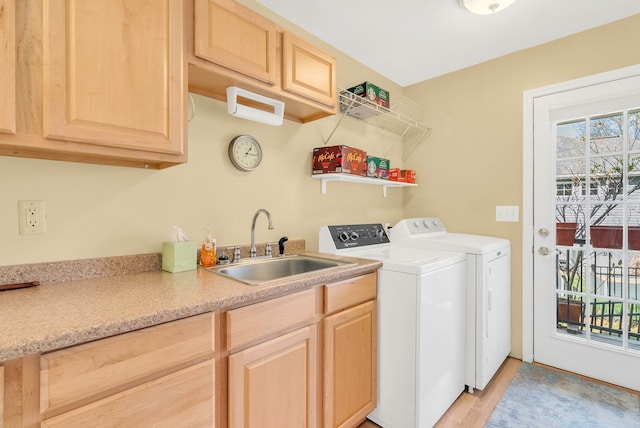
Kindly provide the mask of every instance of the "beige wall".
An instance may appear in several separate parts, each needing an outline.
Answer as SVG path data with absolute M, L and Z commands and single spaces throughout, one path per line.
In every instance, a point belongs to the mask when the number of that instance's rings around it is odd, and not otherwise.
M 418 170 L 419 188 L 405 190 L 404 216 L 440 216 L 450 230 L 504 237 L 511 240 L 513 253 L 512 262 L 512 356 L 522 356 L 522 223 L 504 223 L 495 221 L 495 207 L 499 205 L 516 205 L 522 207 L 522 151 L 523 91 L 640 63 L 640 50 L 632 48 L 640 36 L 640 14 L 627 19 L 550 43 L 512 54 L 447 75 L 404 88 L 404 94 L 418 102 L 422 108 L 422 121 L 433 129 L 431 137 L 420 145 L 406 162 L 404 166 Z
M 383 198 L 381 187 L 343 183 L 329 183 L 327 195 L 320 195 L 320 183 L 311 177 L 311 151 L 322 145 L 340 118 L 332 117 L 303 125 L 287 121 L 279 128 L 231 117 L 226 112 L 226 103 L 195 95 L 196 113 L 189 125 L 189 160 L 187 164 L 159 171 L 7 157 L 0 157 L 0 265 L 6 265 L 153 252 L 160 252 L 162 241 L 168 239 L 173 225 L 180 225 L 192 240 L 201 241 L 208 226 L 220 245 L 247 244 L 250 240 L 250 226 L 254 211 L 263 207 L 272 213 L 276 229 L 269 232 L 265 218 L 259 218 L 256 233 L 257 242 L 275 241 L 284 234 L 293 239 L 306 239 L 308 249 L 316 250 L 318 229 L 321 225 L 357 222 L 394 222 L 402 218 L 402 189 L 390 189 L 387 198 Z M 373 154 L 381 155 L 391 150 L 389 156 L 395 165 L 401 165 L 401 138 L 347 117 L 331 139 L 330 145 L 346 144 L 362 148 Z M 251 134 L 261 143 L 264 153 L 263 163 L 255 172 L 243 173 L 232 168 L 227 156 L 227 147 L 230 140 L 239 134 Z M 326 45 L 315 41 L 338 57 L 338 85 L 346 87 L 368 80 L 376 82 L 398 95 L 400 88 L 381 76 Z M 18 233 L 17 204 L 18 200 L 45 200 L 48 231 L 46 235 L 22 236 Z M 316 39 L 295 30 L 308 40 Z

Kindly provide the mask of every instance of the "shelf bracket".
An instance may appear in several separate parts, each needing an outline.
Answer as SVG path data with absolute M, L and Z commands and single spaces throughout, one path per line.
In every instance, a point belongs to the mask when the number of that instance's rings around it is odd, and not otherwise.
M 347 115 L 347 113 L 352 107 L 355 102 L 355 99 L 351 98 L 349 99 L 349 103 L 346 107 L 342 113 L 340 118 L 327 138 L 324 143 L 325 146 L 329 143 L 337 129 L 338 129 L 344 119 Z M 339 105 L 343 104 L 340 100 Z
M 406 155 L 402 157 L 402 160 L 405 161 L 408 159 L 413 152 L 420 144 L 424 139 L 431 135 L 431 128 L 427 128 L 417 141 L 408 152 Z

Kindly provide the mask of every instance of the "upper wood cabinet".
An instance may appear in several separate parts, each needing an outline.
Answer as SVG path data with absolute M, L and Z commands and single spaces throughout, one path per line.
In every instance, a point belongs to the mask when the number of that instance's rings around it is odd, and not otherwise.
M 44 137 L 78 141 L 96 145 L 126 148 L 178 155 L 183 153 L 183 92 L 182 2 L 178 0 L 157 0 L 150 8 L 148 3 L 136 1 L 113 2 L 106 0 L 50 0 L 45 2 L 44 19 Z
M 326 105 L 335 105 L 336 99 L 336 60 L 326 53 L 286 31 L 283 35 L 283 76 L 282 83 L 283 89 L 318 101 Z
M 150 3 L 133 0 L 112 1 L 108 0 L 0 0 L 5 3 L 15 2 L 16 41 L 13 56 L 16 60 L 16 136 L 0 135 L 0 154 L 82 162 L 153 168 L 161 168 L 186 162 L 186 66 L 184 54 L 184 8 L 182 0 L 158 0 Z M 10 78 L 3 72 L 0 78 L 0 93 L 4 92 Z M 0 13 L 0 39 L 6 38 L 7 27 Z M 4 128 L 6 101 L 0 109 L 0 130 Z M 0 45 L 0 59 L 9 56 Z
M 2 71 L 0 74 L 0 99 L 3 101 L 0 104 L 0 132 L 4 133 L 15 134 L 16 130 L 16 71 L 15 28 L 15 0 L 0 0 L 0 64 L 2 64 Z
M 189 63 L 189 91 L 225 101 L 227 86 L 237 86 L 285 102 L 285 118 L 302 123 L 336 114 L 336 59 L 327 53 L 295 36 L 254 11 L 232 0 L 191 0 L 188 4 L 194 7 L 186 9 L 187 43 Z
M 245 8 L 234 1 L 216 0 L 195 0 L 195 55 L 202 58 L 272 85 L 276 85 L 276 38 L 277 28 L 274 23 L 255 13 L 251 13 Z

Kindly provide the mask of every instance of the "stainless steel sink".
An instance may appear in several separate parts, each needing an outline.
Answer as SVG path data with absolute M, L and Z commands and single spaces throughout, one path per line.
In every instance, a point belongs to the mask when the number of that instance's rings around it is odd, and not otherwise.
M 266 282 L 294 276 L 316 271 L 350 265 L 351 263 L 331 259 L 302 255 L 275 258 L 244 261 L 236 265 L 217 266 L 207 269 L 213 272 L 222 275 L 238 280 L 251 285 L 259 285 Z

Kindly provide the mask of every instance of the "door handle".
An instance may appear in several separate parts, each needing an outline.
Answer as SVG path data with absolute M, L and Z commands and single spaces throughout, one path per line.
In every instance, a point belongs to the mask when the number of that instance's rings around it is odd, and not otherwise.
M 541 255 L 545 256 L 549 254 L 550 252 L 549 248 L 547 247 L 541 247 L 538 249 L 538 253 Z

